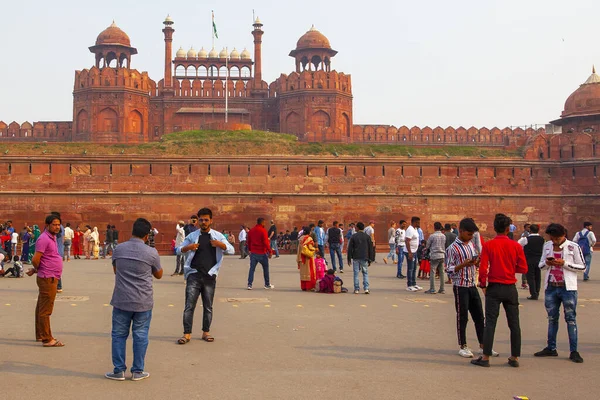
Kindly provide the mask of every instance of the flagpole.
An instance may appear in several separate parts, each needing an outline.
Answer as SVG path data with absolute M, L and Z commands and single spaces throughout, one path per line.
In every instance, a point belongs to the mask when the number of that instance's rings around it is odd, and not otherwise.
M 228 81 L 229 77 L 228 60 L 229 55 L 227 46 L 225 49 L 227 53 L 226 60 L 226 68 L 227 74 L 226 72 L 225 92 L 225 122 L 227 125 L 228 121 Z

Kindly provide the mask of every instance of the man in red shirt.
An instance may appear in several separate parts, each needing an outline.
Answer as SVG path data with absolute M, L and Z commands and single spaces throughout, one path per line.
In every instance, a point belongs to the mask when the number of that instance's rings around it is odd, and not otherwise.
M 492 350 L 497 319 L 499 315 L 500 305 L 504 306 L 510 331 L 511 351 L 511 356 L 508 360 L 508 364 L 513 367 L 519 367 L 518 357 L 521 351 L 521 335 L 519 317 L 519 308 L 518 293 L 515 285 L 517 281 L 516 273 L 527 274 L 528 268 L 523 249 L 519 244 L 508 237 L 512 220 L 504 214 L 496 214 L 494 222 L 494 229 L 497 235 L 494 239 L 485 243 L 481 253 L 479 275 L 479 285 L 485 295 L 485 323 L 483 356 L 471 361 L 472 364 L 484 367 L 490 367 L 489 358 L 492 354 Z
M 264 289 L 273 289 L 274 285 L 270 284 L 269 271 L 269 259 L 271 258 L 272 254 L 269 237 L 265 228 L 265 218 L 261 217 L 257 219 L 257 224 L 248 232 L 246 245 L 250 254 L 250 268 L 248 278 L 248 284 L 247 289 L 251 291 L 254 278 L 254 273 L 258 263 L 262 264 L 265 285 Z

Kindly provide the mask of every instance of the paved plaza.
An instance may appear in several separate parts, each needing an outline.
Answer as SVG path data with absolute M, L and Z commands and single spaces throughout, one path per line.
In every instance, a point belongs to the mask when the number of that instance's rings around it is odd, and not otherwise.
M 253 291 L 246 290 L 248 261 L 230 255 L 224 262 L 217 285 L 212 332 L 216 340 L 212 344 L 200 341 L 202 308 L 196 309 L 195 334 L 191 342 L 182 346 L 175 343 L 181 335 L 185 285 L 182 277 L 171 277 L 174 267 L 174 257 L 162 257 L 165 274 L 162 280 L 155 281 L 155 301 L 146 366 L 152 377 L 141 382 L 105 380 L 103 373 L 112 370 L 110 347 L 111 312 L 110 301 L 114 279 L 110 260 L 76 260 L 64 264 L 64 292 L 57 297 L 52 322 L 54 336 L 66 343 L 65 348 L 43 348 L 34 338 L 34 312 L 38 290 L 34 278 L 0 278 L 0 370 L 2 399 L 208 399 L 510 399 L 518 394 L 533 399 L 598 399 L 596 378 L 600 372 L 600 256 L 594 261 L 590 282 L 579 283 L 579 350 L 585 360 L 583 365 L 568 361 L 568 341 L 562 313 L 558 341 L 559 358 L 537 359 L 531 355 L 545 346 L 547 325 L 543 301 L 527 301 L 528 291 L 520 290 L 523 342 L 521 368 L 508 367 L 509 337 L 503 311 L 499 319 L 495 347 L 501 357 L 492 359 L 491 369 L 476 367 L 457 355 L 455 311 L 450 286 L 444 296 L 405 292 L 406 281 L 395 278 L 395 267 L 383 264 L 379 253 L 379 262 L 370 267 L 371 295 L 302 293 L 294 256 L 285 255 L 272 261 L 271 281 L 276 287 L 271 292 L 263 289 L 262 269 L 258 266 Z M 470 322 L 467 334 L 471 348 L 477 347 L 474 328 Z M 340 275 L 352 292 L 352 273 Z M 426 289 L 429 282 L 419 281 Z

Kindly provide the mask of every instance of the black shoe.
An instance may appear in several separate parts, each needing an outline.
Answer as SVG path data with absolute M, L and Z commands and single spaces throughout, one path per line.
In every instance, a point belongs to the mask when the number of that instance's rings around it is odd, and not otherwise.
M 536 296 L 530 296 L 526 298 L 529 300 L 538 300 L 538 297 Z
M 558 355 L 556 349 L 552 350 L 547 347 L 542 350 L 538 352 L 534 353 L 534 356 L 539 357 L 557 357 Z
M 574 351 L 570 353 L 569 359 L 576 363 L 583 363 L 584 360 L 583 359 L 577 351 Z
M 511 367 L 515 367 L 515 368 L 519 367 L 519 361 L 515 359 L 511 358 L 508 359 L 508 363 Z
M 483 360 L 483 357 L 480 356 L 480 357 L 474 360 L 470 360 L 471 364 L 483 367 L 490 367 L 490 365 L 489 360 Z
M 396 277 L 399 279 L 404 279 L 407 277 L 403 275 L 397 275 Z

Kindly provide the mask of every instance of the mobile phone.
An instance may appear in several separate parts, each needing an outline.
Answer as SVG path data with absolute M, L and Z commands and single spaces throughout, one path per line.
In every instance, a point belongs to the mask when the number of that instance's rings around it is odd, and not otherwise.
M 477 256 L 475 256 L 471 258 L 472 261 L 476 261 L 479 257 Z
M 556 259 L 553 257 L 547 257 L 547 260 L 549 261 L 553 261 Z

